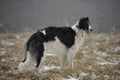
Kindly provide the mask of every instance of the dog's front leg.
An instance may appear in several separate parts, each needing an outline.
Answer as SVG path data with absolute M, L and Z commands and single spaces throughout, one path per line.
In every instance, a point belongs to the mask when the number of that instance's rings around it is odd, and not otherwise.
M 63 70 L 64 70 L 64 68 L 66 64 L 67 53 L 66 55 L 66 53 L 64 54 L 59 57 L 60 65 L 60 69 Z
M 69 67 L 73 68 L 74 64 L 74 60 L 75 54 L 71 53 L 68 53 L 68 57 Z

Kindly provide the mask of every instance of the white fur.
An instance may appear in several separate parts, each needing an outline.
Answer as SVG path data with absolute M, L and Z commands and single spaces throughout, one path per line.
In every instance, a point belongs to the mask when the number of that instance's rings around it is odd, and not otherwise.
M 45 36 L 46 35 L 46 31 L 44 30 L 42 30 L 42 32 Z
M 92 28 L 90 24 L 89 23 L 89 32 Z
M 32 69 L 33 65 L 32 65 L 34 60 L 33 59 L 29 52 L 27 50 L 27 60 L 25 62 L 21 62 L 18 67 L 18 71 L 20 72 L 27 71 Z

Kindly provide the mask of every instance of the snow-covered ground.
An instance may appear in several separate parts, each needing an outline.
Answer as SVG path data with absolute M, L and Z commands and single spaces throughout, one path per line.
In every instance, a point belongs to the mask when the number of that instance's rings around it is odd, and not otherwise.
M 21 60 L 22 62 L 24 50 L 24 45 L 31 33 L 13 34 L 0 34 L 0 80 L 42 80 L 120 80 L 120 33 L 118 32 L 115 33 L 107 33 L 95 34 L 87 35 L 85 41 L 84 45 L 81 47 L 76 56 L 74 62 L 74 67 L 72 68 L 66 67 L 65 70 L 61 71 L 60 69 L 58 60 L 55 57 L 54 59 L 54 55 L 49 54 L 47 55 L 48 57 L 45 61 L 45 62 L 39 70 L 39 74 L 34 71 L 35 70 L 22 73 L 18 73 L 17 68 L 18 65 Z

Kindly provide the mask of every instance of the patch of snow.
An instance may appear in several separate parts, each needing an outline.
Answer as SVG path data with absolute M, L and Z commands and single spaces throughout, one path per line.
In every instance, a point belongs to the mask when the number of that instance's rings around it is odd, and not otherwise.
M 120 51 L 120 47 L 118 46 L 119 47 L 108 48 L 107 51 L 115 52 Z
M 1 56 L 5 55 L 6 51 L 0 51 L 0 56 Z
M 98 53 L 97 49 L 94 49 L 93 52 L 94 54 Z
M 72 77 L 67 78 L 69 79 L 62 79 L 65 80 L 79 80 L 79 79 Z
M 16 35 L 16 37 L 15 35 L 16 39 L 20 39 L 20 36 Z
M 93 72 L 92 75 L 92 80 L 96 80 L 97 78 L 96 74 Z
M 11 60 L 17 61 L 18 59 L 18 57 L 16 55 L 12 57 Z
M 46 52 L 48 53 L 44 55 L 54 57 L 56 56 L 53 54 L 50 53 L 52 52 Z
M 42 69 L 42 71 L 46 71 L 54 69 L 60 69 L 60 67 L 58 66 L 43 66 Z
M 104 80 L 109 80 L 110 78 L 110 76 L 106 75 L 104 75 Z
M 102 65 L 116 65 L 120 63 L 117 62 L 113 62 L 115 63 L 111 62 L 96 62 L 97 64 Z
M 86 51 L 82 51 L 83 54 L 87 52 Z
M 104 57 L 108 56 L 107 55 L 107 52 L 101 52 L 101 54 L 100 55 Z
M 119 46 L 114 49 L 116 52 L 119 51 L 120 51 L 120 47 Z
M 97 45 L 97 46 L 101 44 L 97 42 L 94 44 Z
M 99 51 L 99 52 L 94 53 L 102 57 L 107 57 L 108 56 L 107 52 L 103 52 Z
M 15 44 L 15 43 L 3 41 L 1 41 L 1 44 L 5 46 L 14 46 Z
M 85 46 L 86 49 L 90 48 L 88 47 L 90 46 Z
M 93 67 L 90 65 L 87 67 L 89 70 L 92 70 Z
M 100 61 L 104 62 L 105 60 L 104 59 L 100 57 L 96 57 L 97 60 Z
M 84 77 L 88 75 L 87 73 L 83 72 L 81 72 L 79 76 L 82 77 Z
M 7 60 L 3 59 L 0 61 L 4 62 Z

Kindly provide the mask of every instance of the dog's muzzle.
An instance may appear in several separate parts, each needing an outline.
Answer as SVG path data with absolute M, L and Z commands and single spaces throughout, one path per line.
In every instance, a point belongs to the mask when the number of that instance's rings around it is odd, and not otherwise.
M 92 27 L 91 29 L 87 30 L 84 31 L 88 33 L 86 34 L 88 34 L 93 31 Z
M 92 28 L 90 24 L 89 26 L 89 30 L 87 32 L 89 35 L 89 31 L 90 32 L 94 30 Z

